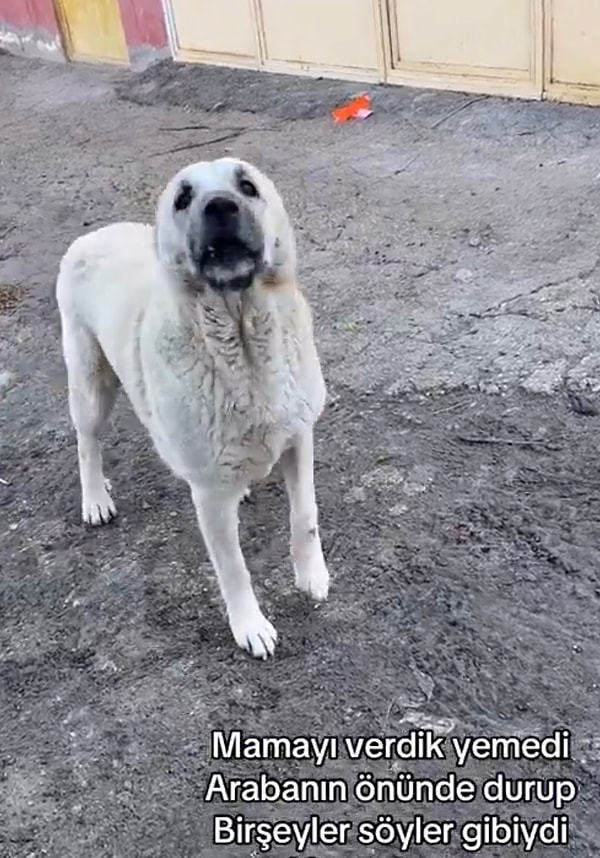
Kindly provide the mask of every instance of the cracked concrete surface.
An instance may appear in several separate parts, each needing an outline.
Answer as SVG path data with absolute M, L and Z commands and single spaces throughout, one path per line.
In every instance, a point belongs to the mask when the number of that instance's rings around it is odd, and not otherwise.
M 159 64 L 139 75 L 81 65 L 59 66 L 0 55 L 0 854 L 4 858 L 166 858 L 249 858 L 251 849 L 214 849 L 210 842 L 211 809 L 201 805 L 210 730 L 220 726 L 264 734 L 400 733 L 417 724 L 456 734 L 539 734 L 563 725 L 573 729 L 573 761 L 543 771 L 575 778 L 581 793 L 572 810 L 571 856 L 587 858 L 600 850 L 599 635 L 600 485 L 595 398 L 600 389 L 600 284 L 599 269 L 600 113 L 590 109 L 374 87 L 374 116 L 364 122 L 335 127 L 328 111 L 358 89 L 354 84 Z M 163 182 L 184 163 L 229 152 L 257 162 L 279 184 L 297 228 L 301 277 L 312 303 L 331 402 L 317 434 L 317 481 L 325 549 L 333 577 L 332 600 L 316 611 L 294 593 L 288 567 L 285 501 L 277 474 L 257 489 L 243 513 L 243 545 L 261 601 L 282 636 L 275 662 L 259 666 L 234 650 L 185 489 L 163 469 L 124 401 L 117 409 L 105 453 L 122 515 L 112 527 L 93 532 L 80 526 L 75 446 L 66 411 L 66 391 L 53 289 L 59 256 L 78 233 L 116 219 L 149 219 Z M 373 807 L 316 808 L 340 819 L 375 815 Z M 277 819 L 281 808 L 233 806 L 251 818 Z M 519 776 L 541 774 L 536 766 L 514 761 L 505 768 Z M 458 820 L 490 811 L 488 805 L 452 808 Z M 338 760 L 327 775 L 351 778 L 357 771 Z M 413 773 L 441 776 L 446 767 L 423 763 Z M 548 807 L 517 807 L 522 814 L 546 818 Z M 464 773 L 480 778 L 497 767 L 482 763 Z M 521 848 L 488 851 L 495 858 L 516 858 Z M 412 855 L 435 858 L 440 850 L 420 845 Z M 535 848 L 532 855 L 566 855 L 564 849 Z M 289 776 L 291 767 L 273 763 L 269 773 Z M 310 766 L 295 764 L 295 776 L 315 775 Z M 384 762 L 370 767 L 378 777 L 390 775 Z M 289 807 L 286 816 L 301 820 L 306 809 Z M 378 808 L 406 818 L 415 809 Z M 335 848 L 320 855 L 355 854 Z

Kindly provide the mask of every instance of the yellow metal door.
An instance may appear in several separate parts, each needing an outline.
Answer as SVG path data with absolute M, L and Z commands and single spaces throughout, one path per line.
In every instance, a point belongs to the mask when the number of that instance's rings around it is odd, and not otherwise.
M 258 40 L 254 15 L 253 0 L 170 0 L 169 6 L 177 53 L 177 58 L 187 61 L 199 61 L 236 66 L 258 66 L 257 48 Z
M 388 0 L 391 46 L 389 78 L 392 82 L 540 98 L 542 93 L 542 0 Z
M 118 0 L 55 0 L 58 16 L 61 24 L 67 51 L 70 58 L 80 60 L 91 60 L 123 63 L 128 61 L 128 52 L 121 21 Z
M 284 71 L 340 74 L 360 70 L 370 71 L 376 74 L 379 66 L 379 20 L 372 0 L 260 0 L 265 58 L 268 67 L 276 71 Z
M 600 105 L 600 5 L 597 0 L 546 0 L 546 91 L 551 98 Z

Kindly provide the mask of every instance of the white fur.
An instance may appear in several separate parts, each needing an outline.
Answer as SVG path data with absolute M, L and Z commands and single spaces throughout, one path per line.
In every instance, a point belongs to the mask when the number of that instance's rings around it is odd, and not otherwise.
M 291 548 L 297 586 L 318 600 L 326 599 L 329 579 L 319 539 L 313 475 L 313 427 L 324 406 L 325 388 L 314 342 L 309 308 L 296 283 L 294 235 L 275 185 L 252 166 L 229 158 L 187 166 L 170 182 L 160 198 L 155 227 L 134 223 L 117 223 L 76 239 L 62 259 L 57 285 L 64 353 L 68 373 L 70 411 L 77 435 L 83 520 L 92 524 L 106 523 L 117 513 L 104 472 L 98 439 L 121 384 L 165 463 L 189 485 L 203 537 L 218 578 L 235 641 L 256 656 L 265 658 L 273 652 L 278 634 L 259 608 L 238 539 L 238 505 L 253 481 L 264 478 L 280 460 L 290 503 Z M 243 292 L 189 287 L 194 274 L 186 243 L 187 220 L 173 208 L 174 195 L 183 177 L 198 193 L 235 192 L 235 176 L 241 165 L 259 190 L 259 199 L 241 202 L 252 207 L 264 235 L 265 273 Z

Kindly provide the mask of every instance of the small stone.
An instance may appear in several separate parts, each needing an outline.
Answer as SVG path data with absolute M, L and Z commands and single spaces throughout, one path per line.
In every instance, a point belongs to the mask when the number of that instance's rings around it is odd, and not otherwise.
M 11 383 L 13 378 L 12 374 L 6 370 L 0 370 L 0 397 L 7 390 Z
M 586 416 L 596 416 L 598 413 L 598 409 L 594 402 L 588 397 L 581 393 L 569 392 L 567 395 L 570 408 L 574 413 Z
M 466 283 L 472 280 L 475 274 L 470 269 L 462 268 L 456 272 L 454 279 L 459 282 Z

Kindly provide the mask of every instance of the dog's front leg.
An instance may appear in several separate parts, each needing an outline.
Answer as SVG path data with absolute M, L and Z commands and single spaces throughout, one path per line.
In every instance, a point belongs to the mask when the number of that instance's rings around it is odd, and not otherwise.
M 244 491 L 236 491 L 230 488 L 204 489 L 191 485 L 192 498 L 196 509 L 199 524 L 211 562 L 216 572 L 221 592 L 225 602 L 231 630 L 238 645 L 247 650 L 254 656 L 265 659 L 274 652 L 277 636 L 275 628 L 262 614 L 252 587 L 251 580 L 240 546 L 238 527 L 238 507 Z
M 329 574 L 323 555 L 318 528 L 318 513 L 315 494 L 314 477 L 313 435 L 311 429 L 305 431 L 294 440 L 294 444 L 282 454 L 281 463 L 290 505 L 291 551 L 294 566 L 296 586 L 319 601 L 325 600 L 328 594 Z

